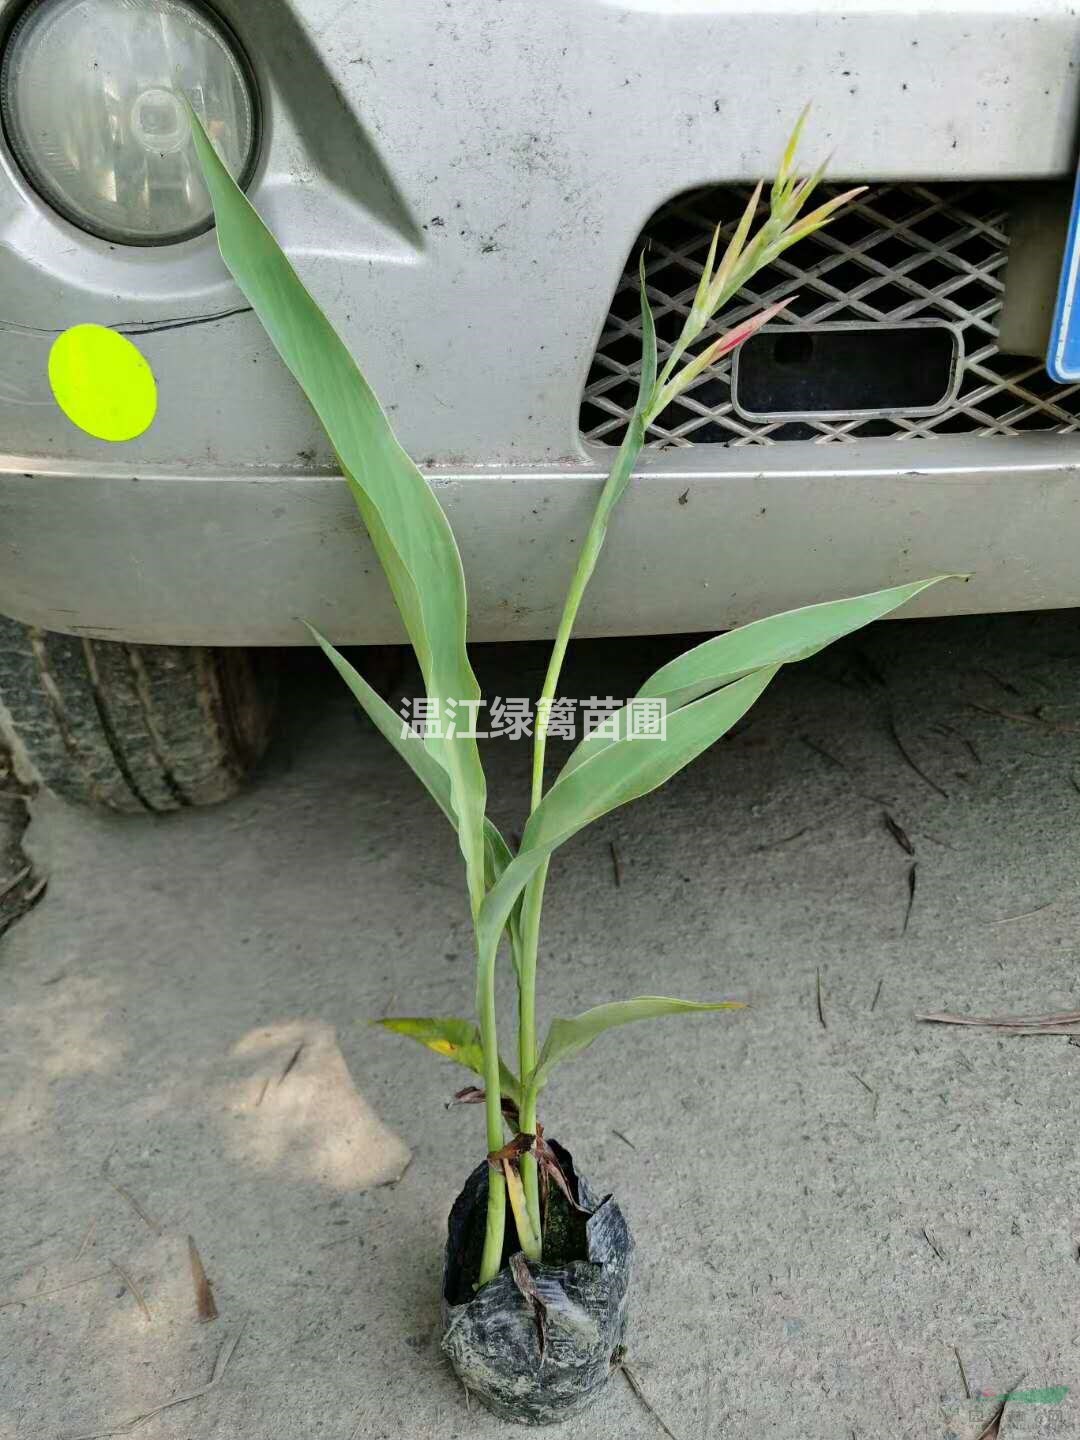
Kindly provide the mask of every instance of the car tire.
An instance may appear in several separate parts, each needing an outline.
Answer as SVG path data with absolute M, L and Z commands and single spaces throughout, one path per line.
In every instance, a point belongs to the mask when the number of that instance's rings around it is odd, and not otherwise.
M 139 645 L 85 638 L 45 631 L 0 618 L 0 736 L 11 749 L 16 776 L 27 784 L 42 784 L 67 800 L 121 813 L 165 812 L 222 802 L 240 789 L 264 753 L 270 737 L 275 695 L 271 657 L 251 650 Z

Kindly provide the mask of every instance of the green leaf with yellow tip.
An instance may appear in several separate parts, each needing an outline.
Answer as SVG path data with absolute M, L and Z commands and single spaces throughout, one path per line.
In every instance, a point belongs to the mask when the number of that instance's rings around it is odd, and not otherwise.
M 783 153 L 772 191 L 774 203 L 782 203 L 789 193 L 795 180 L 794 169 L 799 145 L 811 106 L 807 104 L 798 118 Z
M 691 317 L 700 327 L 709 319 L 708 294 L 712 282 L 714 266 L 722 226 L 718 222 L 713 231 L 711 242 L 691 309 Z
M 483 1052 L 479 1028 L 474 1022 L 460 1018 L 426 1017 L 392 1017 L 377 1020 L 373 1023 L 393 1032 L 413 1039 L 432 1051 L 465 1067 L 482 1076 L 484 1072 Z M 521 1089 L 517 1077 L 500 1058 L 501 1094 L 516 1106 L 521 1105 Z

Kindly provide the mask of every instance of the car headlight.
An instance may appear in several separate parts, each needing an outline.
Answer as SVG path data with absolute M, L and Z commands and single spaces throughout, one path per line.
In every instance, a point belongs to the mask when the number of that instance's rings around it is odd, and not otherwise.
M 233 176 L 244 185 L 255 166 L 258 138 L 257 93 L 251 69 L 230 30 L 198 0 L 32 0 L 11 29 L 0 68 L 0 110 L 9 147 L 31 184 L 63 216 L 96 236 L 129 244 L 166 244 L 201 232 L 212 224 L 212 208 L 196 158 L 182 96 L 188 98 Z

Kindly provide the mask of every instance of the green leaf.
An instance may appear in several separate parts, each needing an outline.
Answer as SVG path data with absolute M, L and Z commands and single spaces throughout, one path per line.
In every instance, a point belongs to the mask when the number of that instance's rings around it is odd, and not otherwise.
M 772 616 L 710 638 L 657 670 L 637 691 L 640 698 L 663 698 L 667 701 L 669 724 L 671 712 L 756 670 L 804 660 L 836 640 L 892 612 L 925 589 L 946 579 L 966 577 L 945 575 L 845 599 L 812 605 Z M 579 742 L 567 760 L 561 773 L 566 776 L 614 742 L 611 736 L 595 733 Z M 612 730 L 624 735 L 630 711 L 627 706 L 608 721 Z
M 554 1019 L 551 1024 L 530 1083 L 538 1092 L 546 1084 L 555 1065 L 586 1048 L 602 1033 L 612 1028 L 639 1020 L 669 1015 L 745 1008 L 742 1002 L 732 1001 L 702 1003 L 657 996 L 641 996 L 630 1000 L 599 1005 L 571 1019 Z
M 774 203 L 780 203 L 788 194 L 795 180 L 795 167 L 799 145 L 810 109 L 809 102 L 800 114 L 782 155 L 773 187 Z
M 428 695 L 439 702 L 479 700 L 481 694 L 466 653 L 466 593 L 459 553 L 443 510 L 422 475 L 399 444 L 380 405 L 350 353 L 216 153 L 194 112 L 188 107 L 193 137 L 214 210 L 220 254 L 277 350 L 304 391 L 328 434 L 385 573 L 420 664 Z M 483 889 L 485 783 L 475 739 L 457 733 L 429 742 L 449 777 L 452 809 L 476 907 Z
M 308 624 L 308 629 L 372 722 L 421 781 L 451 824 L 456 827 L 452 801 L 450 778 L 437 753 L 431 750 L 419 736 L 402 736 L 403 720 L 378 694 L 342 654 L 314 627 Z M 494 824 L 484 817 L 485 877 L 487 889 L 495 884 L 513 857 L 513 853 Z M 517 911 L 511 917 L 511 929 L 516 934 Z
M 610 517 L 633 475 L 633 470 L 644 441 L 647 420 L 646 407 L 654 389 L 657 369 L 657 346 L 654 319 L 645 288 L 644 257 L 643 251 L 639 263 L 641 324 L 642 328 L 642 360 L 638 394 L 626 435 L 618 451 L 596 509 L 583 549 L 579 571 L 574 576 L 575 601 L 579 602 L 594 568 L 605 540 Z
M 734 683 L 667 716 L 666 738 L 620 739 L 603 748 L 569 773 L 565 769 L 534 811 L 525 828 L 519 853 L 484 899 L 476 924 L 480 953 L 496 945 L 507 918 L 529 878 L 558 846 L 598 817 L 659 787 L 723 735 L 755 702 L 770 681 L 776 669 L 760 669 Z
M 425 786 L 452 825 L 456 825 L 451 796 L 450 779 L 437 753 L 430 750 L 418 735 L 402 736 L 403 720 L 378 694 L 343 655 L 313 626 L 305 622 L 308 629 L 376 728 L 405 761 Z
M 483 1053 L 479 1028 L 473 1022 L 458 1018 L 416 1017 L 382 1018 L 373 1022 L 381 1027 L 416 1040 L 429 1049 L 483 1076 Z M 517 1077 L 499 1058 L 502 1095 L 520 1108 L 521 1090 Z
M 747 257 L 746 245 L 750 229 L 757 213 L 763 188 L 764 182 L 759 180 L 748 200 L 741 217 L 727 246 L 706 297 L 706 315 L 711 318 L 730 299 L 741 278 L 748 278 L 747 269 L 752 275 L 753 269 L 745 262 L 752 261 L 761 245 L 757 240 Z
M 787 200 L 787 206 L 792 216 L 796 216 L 815 192 L 823 179 L 829 164 L 830 157 L 819 164 L 817 169 L 805 178 L 799 181 L 791 191 Z
M 642 359 L 635 413 L 644 415 L 655 384 L 657 371 L 657 344 L 654 318 L 647 294 L 645 264 L 645 252 L 643 248 L 639 258 L 639 284 L 642 342 Z
M 785 231 L 781 243 L 773 247 L 769 258 L 774 258 L 792 245 L 823 227 L 838 210 L 866 191 L 867 186 L 858 186 L 830 199 Z
M 853 597 L 816 604 L 781 613 L 713 637 L 657 670 L 638 691 L 640 697 L 667 696 L 670 704 L 682 705 L 759 667 L 794 663 L 808 658 L 836 640 L 892 612 L 932 585 L 957 576 L 942 575 Z
M 721 230 L 721 223 L 717 223 L 714 229 L 710 245 L 690 313 L 698 333 L 709 318 L 708 296 L 713 277 L 716 256 Z M 644 264 L 641 268 L 641 284 L 644 289 Z M 731 242 L 727 249 L 731 250 Z

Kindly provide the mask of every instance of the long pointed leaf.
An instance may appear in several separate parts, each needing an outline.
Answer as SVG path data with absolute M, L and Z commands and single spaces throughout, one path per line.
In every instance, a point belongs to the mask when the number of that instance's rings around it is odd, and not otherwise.
M 832 158 L 831 154 L 825 158 L 811 174 L 798 182 L 788 198 L 788 205 L 793 214 L 797 214 L 808 201 L 822 181 Z
M 712 281 L 717 250 L 722 227 L 719 221 L 714 228 L 710 245 L 703 267 L 695 297 L 691 307 L 691 316 L 699 332 L 709 317 L 708 295 Z
M 709 315 L 715 314 L 730 296 L 732 276 L 743 257 L 747 239 L 760 203 L 764 182 L 759 180 L 750 196 L 709 287 L 707 309 Z
M 420 664 L 429 696 L 439 702 L 479 700 L 481 694 L 466 654 L 466 595 L 459 553 L 444 512 L 420 472 L 398 442 L 383 411 L 352 356 L 214 150 L 196 115 L 188 108 L 193 138 L 214 208 L 218 244 L 224 260 L 281 357 L 304 390 L 333 445 L 382 564 Z M 452 807 L 476 905 L 483 887 L 485 783 L 475 739 L 457 733 L 432 742 L 451 782 Z
M 801 137 L 811 108 L 808 102 L 799 116 L 783 152 L 773 187 L 774 202 L 779 203 L 785 198 L 794 180 L 794 169 Z
M 894 611 L 928 587 L 945 579 L 966 577 L 945 575 L 844 599 L 820 603 L 771 616 L 710 638 L 660 668 L 640 687 L 637 698 L 664 698 L 670 712 L 763 666 L 777 666 L 804 660 L 838 639 Z M 624 707 L 608 720 L 612 734 L 596 732 L 580 741 L 566 761 L 562 774 L 569 774 L 625 734 L 631 707 Z
M 546 1084 L 555 1065 L 584 1049 L 607 1030 L 640 1020 L 670 1015 L 745 1008 L 742 1002 L 728 1001 L 705 1003 L 655 996 L 642 996 L 629 1000 L 596 1006 L 570 1019 L 556 1019 L 552 1021 L 529 1085 L 539 1091 Z
M 783 611 L 708 639 L 655 671 L 638 692 L 639 696 L 667 696 L 680 705 L 763 665 L 789 665 L 807 659 L 823 648 L 897 609 L 933 585 L 963 576 L 937 575 L 928 580 L 921 580 L 839 600 L 826 600 L 819 605 L 804 605 L 794 611 Z
M 780 242 L 772 250 L 770 258 L 774 258 L 795 243 L 822 228 L 835 212 L 866 191 L 867 186 L 859 186 L 851 189 L 827 201 L 784 232 Z
M 371 721 L 421 781 L 451 824 L 456 827 L 456 818 L 453 810 L 450 779 L 442 762 L 416 734 L 402 735 L 403 718 L 391 708 L 355 668 L 314 626 L 307 624 L 308 629 Z
M 378 694 L 342 654 L 314 626 L 306 626 L 372 722 L 424 785 L 452 826 L 457 828 L 452 801 L 450 778 L 437 754 L 432 752 L 420 737 L 413 735 L 402 736 L 402 719 Z M 485 816 L 484 827 L 486 888 L 493 886 L 513 857 L 513 853 L 492 821 Z M 516 934 L 517 911 L 511 917 L 512 932 Z
M 657 370 L 657 344 L 654 318 L 647 293 L 645 269 L 645 253 L 643 249 L 639 258 L 639 283 L 642 338 L 642 358 L 637 399 L 635 409 L 638 414 L 643 414 L 655 383 Z
M 495 946 L 519 894 L 535 871 L 555 849 L 595 819 L 659 787 L 722 736 L 753 705 L 774 675 L 775 669 L 762 669 L 667 716 L 666 738 L 621 739 L 600 751 L 571 773 L 563 772 L 541 801 L 527 823 L 519 852 L 484 900 L 478 917 L 477 934 L 480 953 Z
M 780 613 L 715 636 L 659 668 L 638 691 L 640 697 L 669 696 L 669 703 L 682 704 L 761 666 L 774 666 L 804 660 L 838 639 L 892 612 L 931 586 L 958 575 L 943 575 L 851 597 L 819 603 Z

